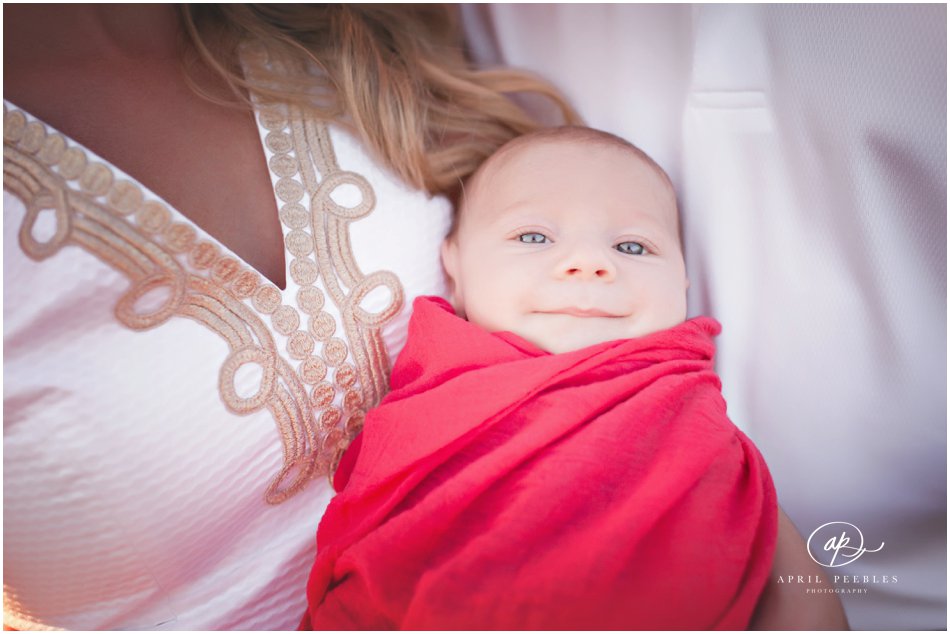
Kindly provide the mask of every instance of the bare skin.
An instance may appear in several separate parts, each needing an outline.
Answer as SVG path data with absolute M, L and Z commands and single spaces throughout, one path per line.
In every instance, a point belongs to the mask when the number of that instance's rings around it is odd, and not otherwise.
M 219 106 L 197 95 L 186 83 L 178 60 L 178 20 L 173 5 L 46 5 L 4 5 L 4 98 L 80 143 L 141 182 L 282 289 L 285 281 L 283 240 L 272 187 L 252 112 Z M 220 97 L 230 97 L 227 87 L 208 70 L 198 76 L 204 87 Z

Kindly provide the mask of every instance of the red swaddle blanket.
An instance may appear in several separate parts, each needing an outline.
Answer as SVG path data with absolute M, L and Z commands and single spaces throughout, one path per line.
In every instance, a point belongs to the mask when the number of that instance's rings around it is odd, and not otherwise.
M 752 442 L 729 422 L 712 361 L 717 322 L 700 317 L 661 332 L 552 356 L 511 333 L 488 333 L 458 317 L 443 299 L 417 299 L 405 348 L 393 368 L 391 393 L 367 417 L 363 433 L 345 455 L 335 482 L 342 491 L 331 503 L 318 530 L 318 553 L 308 586 L 309 612 L 302 625 L 331 629 L 741 629 L 747 626 L 771 566 L 777 531 L 777 502 L 767 467 Z

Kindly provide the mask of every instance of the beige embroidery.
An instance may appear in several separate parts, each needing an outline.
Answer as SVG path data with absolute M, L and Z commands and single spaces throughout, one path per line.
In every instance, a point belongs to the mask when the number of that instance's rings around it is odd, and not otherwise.
M 226 408 L 239 415 L 266 409 L 273 415 L 284 446 L 284 464 L 267 488 L 264 499 L 276 505 L 300 491 L 312 477 L 332 472 L 343 450 L 361 428 L 367 407 L 375 405 L 386 391 L 390 366 L 380 329 L 404 306 L 402 287 L 394 274 L 384 271 L 362 274 L 351 251 L 348 225 L 370 213 L 376 203 L 373 189 L 361 175 L 339 169 L 326 126 L 293 112 L 270 107 L 259 112 L 261 125 L 268 130 L 264 143 L 274 153 L 268 165 L 278 179 L 275 185 L 282 223 L 288 228 L 285 239 L 291 277 L 300 287 L 289 306 L 278 288 L 210 242 L 201 240 L 191 224 L 174 221 L 172 213 L 160 202 L 148 201 L 140 185 L 118 178 L 109 166 L 91 161 L 87 153 L 41 123 L 4 106 L 4 188 L 23 199 L 28 209 L 19 233 L 20 247 L 34 260 L 48 259 L 66 245 L 77 245 L 126 275 L 132 284 L 113 309 L 119 322 L 136 331 L 153 328 L 176 316 L 197 320 L 225 339 L 231 349 L 219 373 L 219 390 Z M 234 385 L 235 374 L 245 365 L 257 365 L 263 374 L 257 394 L 239 397 Z M 362 306 L 367 295 L 379 288 L 387 289 L 391 300 L 384 310 L 372 314 Z M 357 205 L 344 208 L 332 196 L 342 186 L 356 187 L 362 197 Z M 34 228 L 41 214 L 51 214 L 56 229 L 44 243 L 34 237 Z M 165 303 L 147 313 L 140 309 L 142 298 L 162 290 Z M 325 310 L 328 298 L 316 284 L 321 277 L 327 294 L 342 316 L 342 333 L 335 318 Z M 274 332 L 287 342 L 281 351 Z

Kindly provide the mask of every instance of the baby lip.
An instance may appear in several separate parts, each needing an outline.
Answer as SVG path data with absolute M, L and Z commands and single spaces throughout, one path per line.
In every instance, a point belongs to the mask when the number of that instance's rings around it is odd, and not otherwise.
M 591 317 L 614 318 L 621 317 L 621 315 L 614 314 L 609 312 L 594 308 L 586 309 L 575 307 L 567 307 L 551 311 L 546 311 L 551 313 L 571 315 L 577 317 Z

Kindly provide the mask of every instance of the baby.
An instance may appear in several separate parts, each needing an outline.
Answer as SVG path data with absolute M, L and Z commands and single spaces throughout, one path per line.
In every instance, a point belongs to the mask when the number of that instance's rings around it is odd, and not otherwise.
M 800 538 L 778 509 L 768 469 L 755 447 L 727 418 L 712 363 L 717 322 L 707 318 L 686 319 L 686 279 L 674 190 L 664 171 L 638 148 L 612 135 L 583 127 L 548 129 L 515 139 L 492 156 L 466 184 L 459 216 L 441 251 L 456 310 L 435 297 L 416 300 L 406 346 L 393 368 L 391 393 L 368 415 L 363 432 L 344 455 L 334 484 L 340 490 L 320 524 L 317 556 L 308 587 L 309 612 L 302 625 L 331 629 L 740 629 L 748 627 L 836 627 L 841 607 L 823 600 L 831 616 L 795 622 L 786 616 L 808 613 L 793 600 L 772 598 L 770 574 L 815 574 Z
M 456 307 L 466 319 L 490 331 L 510 331 L 552 353 L 566 352 L 602 342 L 641 336 L 682 323 L 686 316 L 686 290 L 688 285 L 679 234 L 677 207 L 673 187 L 664 171 L 643 152 L 616 136 L 588 128 L 562 127 L 520 137 L 503 147 L 474 175 L 465 191 L 460 217 L 443 247 L 443 264 L 452 283 Z

